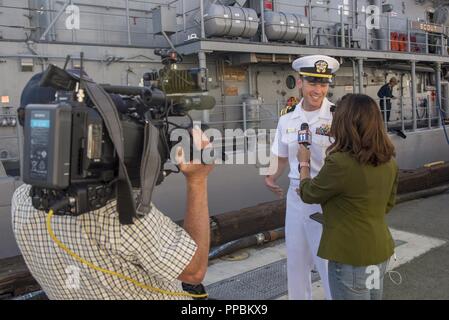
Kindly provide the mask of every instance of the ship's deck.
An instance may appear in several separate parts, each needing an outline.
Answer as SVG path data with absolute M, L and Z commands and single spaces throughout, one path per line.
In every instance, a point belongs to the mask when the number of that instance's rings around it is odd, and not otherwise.
M 200 52 L 221 52 L 275 54 L 294 55 L 311 55 L 319 53 L 325 55 L 340 57 L 371 59 L 412 61 L 422 61 L 432 63 L 449 63 L 449 55 L 444 55 L 409 52 L 396 52 L 388 51 L 333 47 L 292 45 L 293 44 L 276 42 L 270 43 L 257 43 L 249 41 L 240 40 L 237 42 L 232 39 L 210 39 L 188 41 L 176 47 L 179 52 L 186 55 L 194 54 Z

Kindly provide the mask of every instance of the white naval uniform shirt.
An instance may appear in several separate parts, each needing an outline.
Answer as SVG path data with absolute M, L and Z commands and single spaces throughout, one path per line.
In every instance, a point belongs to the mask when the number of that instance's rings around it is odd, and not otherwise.
M 330 110 L 332 104 L 326 97 L 323 101 L 319 114 L 308 121 L 302 106 L 303 100 L 298 104 L 293 112 L 288 113 L 281 117 L 278 124 L 276 133 L 271 150 L 274 155 L 281 157 L 288 158 L 290 166 L 289 179 L 299 179 L 298 163 L 297 156 L 298 149 L 297 136 L 302 123 L 308 123 L 312 136 L 312 144 L 310 148 L 311 152 L 311 178 L 315 177 L 323 166 L 327 148 L 331 145 L 331 141 L 328 135 L 324 135 L 323 133 L 329 132 L 332 120 L 332 114 Z
M 154 207 L 146 216 L 135 220 L 133 225 L 120 225 L 116 208 L 116 201 L 112 200 L 104 207 L 77 217 L 67 216 L 54 216 L 52 222 L 53 231 L 63 243 L 78 255 L 99 267 L 114 271 L 150 286 L 172 292 L 184 292 L 180 282 L 177 278 L 189 263 L 198 247 L 187 232 Z M 12 201 L 12 216 L 13 228 L 17 242 L 25 261 L 33 276 L 51 300 L 116 300 L 191 299 L 187 297 L 167 295 L 146 290 L 120 278 L 94 270 L 77 261 L 57 246 L 49 236 L 46 226 L 46 213 L 33 208 L 29 194 L 30 185 L 22 185 L 15 191 Z

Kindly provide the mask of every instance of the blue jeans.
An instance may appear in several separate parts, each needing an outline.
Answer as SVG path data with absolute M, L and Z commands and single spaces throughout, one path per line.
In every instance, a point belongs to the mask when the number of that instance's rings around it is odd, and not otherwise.
M 383 288 L 383 282 L 389 260 L 377 265 L 357 267 L 355 266 L 344 264 L 333 261 L 329 261 L 328 266 L 329 283 L 332 299 L 337 300 L 382 300 Z

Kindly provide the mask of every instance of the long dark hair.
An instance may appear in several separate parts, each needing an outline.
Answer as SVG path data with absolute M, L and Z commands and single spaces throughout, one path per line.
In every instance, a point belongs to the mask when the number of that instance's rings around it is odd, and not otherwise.
M 328 148 L 327 153 L 330 154 L 337 152 L 347 152 L 353 156 L 360 164 L 367 164 L 376 166 L 389 162 L 395 155 L 395 149 L 386 132 L 378 105 L 371 97 L 363 94 L 347 94 L 337 103 L 335 113 L 333 118 L 330 135 L 335 138 L 335 142 Z

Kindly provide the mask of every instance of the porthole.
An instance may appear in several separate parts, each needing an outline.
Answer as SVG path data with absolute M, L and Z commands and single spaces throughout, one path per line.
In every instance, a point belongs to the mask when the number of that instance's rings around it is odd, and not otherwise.
M 286 84 L 287 88 L 291 90 L 295 88 L 296 86 L 296 78 L 294 76 L 290 75 L 286 78 Z

